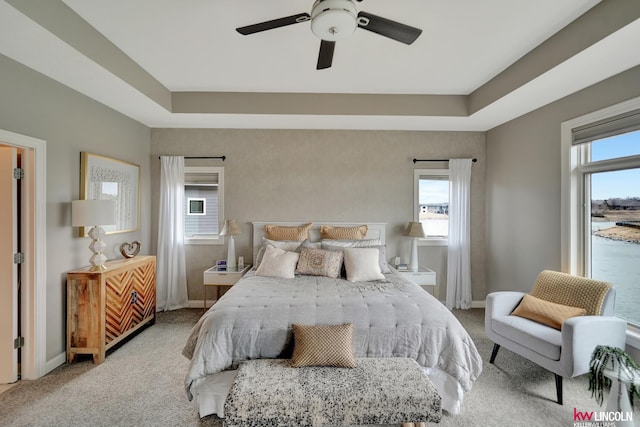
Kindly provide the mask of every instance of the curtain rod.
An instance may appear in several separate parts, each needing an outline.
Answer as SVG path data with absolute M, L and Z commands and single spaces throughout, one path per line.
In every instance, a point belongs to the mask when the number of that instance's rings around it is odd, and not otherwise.
M 222 155 L 224 156 L 185 156 L 184 159 L 220 159 L 225 162 L 226 156 Z M 162 156 L 157 157 L 160 159 Z
M 413 163 L 420 162 L 447 162 L 451 159 L 418 159 L 414 158 L 413 161 Z M 472 162 L 477 162 L 477 159 L 473 157 Z

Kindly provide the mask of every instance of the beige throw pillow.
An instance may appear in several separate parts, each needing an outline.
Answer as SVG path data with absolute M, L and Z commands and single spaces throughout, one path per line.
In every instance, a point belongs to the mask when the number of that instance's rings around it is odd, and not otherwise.
M 353 368 L 357 367 L 357 362 L 354 356 L 352 340 L 353 332 L 353 324 L 331 325 L 308 325 L 292 324 L 294 339 L 294 350 L 291 365 L 292 367 L 325 366 L 349 368 Z
M 309 231 L 312 227 L 312 223 L 299 226 L 283 226 L 271 224 L 264 225 L 267 239 L 282 241 L 283 240 L 302 241 L 309 238 Z
M 295 270 L 299 255 L 298 253 L 286 251 L 282 249 L 270 246 L 266 248 L 262 261 L 257 269 L 255 274 L 258 276 L 264 276 L 284 278 L 288 278 L 293 279 L 295 276 Z
M 526 294 L 523 298 L 521 302 L 512 313 L 512 315 L 526 318 L 552 327 L 556 329 L 560 330 L 564 321 L 569 318 L 578 316 L 582 316 L 586 314 L 585 308 L 567 306 L 543 300 Z
M 356 240 L 360 240 L 364 239 L 367 233 L 368 229 L 368 225 L 360 225 L 362 226 L 346 227 L 324 226 L 320 226 L 321 238 L 324 239 L 333 239 Z

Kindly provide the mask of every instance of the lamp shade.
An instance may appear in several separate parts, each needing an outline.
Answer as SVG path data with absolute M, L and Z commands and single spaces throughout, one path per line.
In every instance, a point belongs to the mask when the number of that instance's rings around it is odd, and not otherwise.
M 116 202 L 112 200 L 74 200 L 72 203 L 72 226 L 77 227 L 86 226 L 113 225 L 117 223 Z
M 240 229 L 236 220 L 226 220 L 224 224 L 223 228 L 219 234 L 220 235 L 224 236 L 225 235 L 237 235 L 241 234 Z
M 427 237 L 426 236 L 423 229 L 422 224 L 419 222 L 409 222 L 409 223 L 404 233 L 405 236 L 423 238 Z

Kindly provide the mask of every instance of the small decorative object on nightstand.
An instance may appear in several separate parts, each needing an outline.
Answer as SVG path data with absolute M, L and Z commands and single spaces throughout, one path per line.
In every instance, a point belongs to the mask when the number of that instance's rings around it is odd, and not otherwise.
M 418 260 L 417 239 L 426 237 L 421 222 L 409 222 L 406 230 L 405 231 L 404 235 L 412 238 L 412 242 L 411 259 L 409 265 L 409 271 L 418 271 L 419 267 Z
M 236 220 L 226 220 L 222 229 L 219 235 L 224 236 L 229 236 L 228 245 L 227 268 L 230 272 L 236 268 L 236 261 L 235 248 L 234 235 L 238 235 L 241 234 L 240 229 L 238 225 Z
M 429 287 L 428 293 L 434 294 L 434 288 L 436 284 L 436 273 L 428 268 L 420 267 L 419 266 L 418 271 L 404 271 L 398 270 L 401 275 L 413 283 L 422 287 Z
M 207 301 L 206 297 L 206 293 L 207 286 L 216 286 L 216 303 L 220 296 L 220 287 L 225 286 L 229 287 L 234 285 L 251 267 L 251 265 L 245 265 L 243 269 L 235 268 L 231 269 L 228 265 L 225 271 L 218 271 L 216 266 L 210 268 L 203 272 L 203 278 L 204 300 L 203 304 L 205 309 Z

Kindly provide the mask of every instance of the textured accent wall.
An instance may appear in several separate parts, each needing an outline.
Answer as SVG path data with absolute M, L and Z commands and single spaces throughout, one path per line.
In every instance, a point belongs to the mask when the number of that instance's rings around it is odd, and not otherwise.
M 427 164 L 414 165 L 412 158 L 476 157 L 479 161 L 472 166 L 472 275 L 474 300 L 483 300 L 486 293 L 484 265 L 485 235 L 485 134 L 481 132 L 354 131 L 306 130 L 161 129 L 152 129 L 151 136 L 152 230 L 156 230 L 159 187 L 159 155 L 211 156 L 226 155 L 227 161 L 211 160 L 190 161 L 186 164 L 225 166 L 225 218 L 239 221 L 243 234 L 236 237 L 236 253 L 251 260 L 251 221 L 354 221 L 387 223 L 387 255 L 391 258 L 397 255 L 408 261 L 410 241 L 401 235 L 408 221 L 413 220 L 413 168 L 426 168 Z M 202 300 L 202 272 L 216 260 L 226 258 L 226 246 L 194 246 L 187 246 L 189 300 Z M 419 249 L 421 265 L 435 270 L 438 275 L 438 296 L 444 300 L 446 277 L 446 247 L 423 247 Z M 154 250 L 156 236 L 151 236 Z

